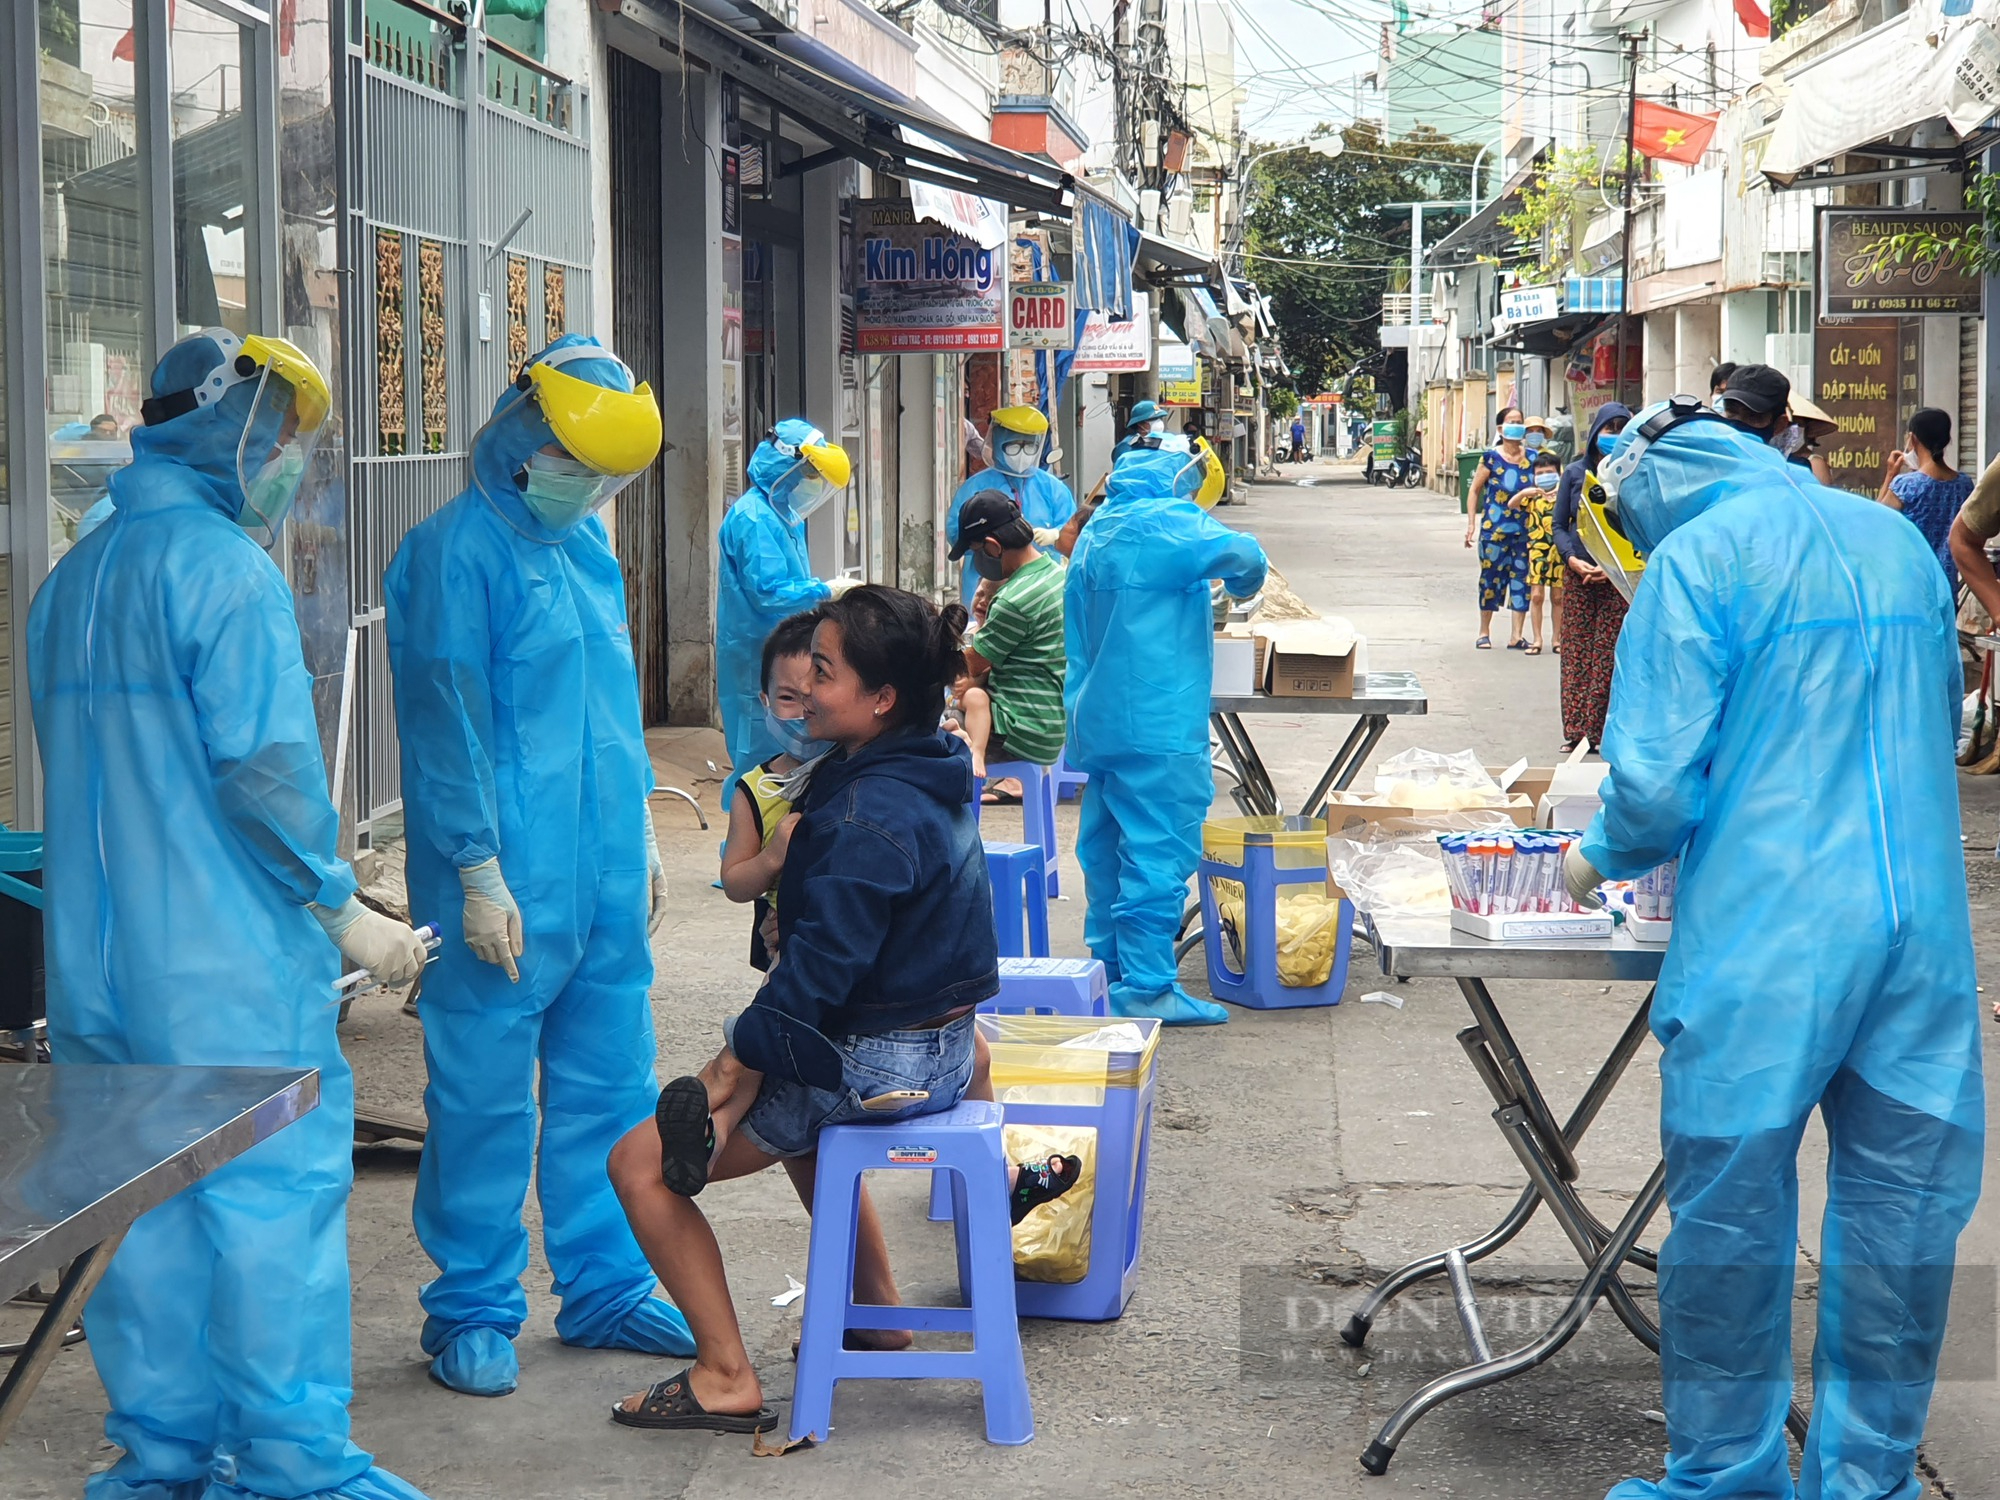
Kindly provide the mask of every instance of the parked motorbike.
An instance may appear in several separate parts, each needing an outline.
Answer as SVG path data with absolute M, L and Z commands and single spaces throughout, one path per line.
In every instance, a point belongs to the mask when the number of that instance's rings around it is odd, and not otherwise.
M 1369 482 L 1380 486 L 1416 488 L 1421 486 L 1423 481 L 1423 469 L 1420 452 L 1415 447 L 1407 447 L 1386 465 L 1376 463 L 1371 451 L 1365 475 Z

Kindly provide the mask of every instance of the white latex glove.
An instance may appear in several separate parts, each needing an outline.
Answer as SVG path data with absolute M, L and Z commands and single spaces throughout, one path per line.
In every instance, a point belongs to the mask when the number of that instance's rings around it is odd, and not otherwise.
M 377 982 L 388 987 L 401 987 L 413 981 L 424 966 L 428 956 L 422 939 L 408 924 L 383 915 L 365 906 L 357 897 L 350 897 L 340 908 L 330 909 L 314 906 L 313 912 L 348 964 L 366 969 Z
M 1580 844 L 1572 844 L 1564 856 L 1564 875 L 1568 893 L 1578 906 L 1587 910 L 1601 909 L 1603 903 L 1596 890 L 1605 878 L 1581 852 Z
M 667 886 L 650 803 L 645 806 L 645 830 L 649 880 L 649 902 L 647 928 L 649 936 L 657 932 L 666 915 Z
M 511 981 L 518 982 L 519 975 L 516 961 L 523 953 L 523 928 L 518 906 L 504 882 L 497 857 L 474 866 L 459 869 L 464 894 L 463 925 L 465 942 L 481 961 L 503 967 Z
M 1053 547 L 1060 538 L 1062 533 L 1061 528 L 1053 528 L 1035 527 L 1033 531 L 1033 540 L 1037 546 L 1045 548 Z
M 837 599 L 853 588 L 860 585 L 863 580 L 843 575 L 826 580 L 832 598 Z

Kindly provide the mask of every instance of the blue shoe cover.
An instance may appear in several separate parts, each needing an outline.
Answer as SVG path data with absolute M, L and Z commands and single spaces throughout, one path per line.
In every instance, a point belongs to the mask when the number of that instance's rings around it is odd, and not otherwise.
M 687 1357 L 696 1354 L 695 1342 L 682 1313 L 670 1303 L 660 1298 L 648 1296 L 637 1303 L 606 1336 L 588 1340 L 564 1337 L 563 1342 L 574 1346 L 624 1350 L 653 1355 Z
M 424 1493 L 385 1469 L 372 1466 L 347 1482 L 303 1496 L 298 1500 L 428 1500 Z M 201 1500 L 266 1500 L 258 1492 L 233 1484 L 216 1483 L 201 1493 Z
M 1195 998 L 1177 985 L 1149 999 L 1137 999 L 1112 992 L 1110 1009 L 1114 1016 L 1132 1018 L 1153 1017 L 1170 1026 L 1223 1024 L 1229 1019 L 1229 1012 L 1223 1005 Z
M 511 1340 L 495 1328 L 474 1325 L 454 1332 L 437 1353 L 429 1370 L 433 1378 L 448 1388 L 467 1395 L 498 1397 L 514 1392 L 518 1384 L 520 1366 Z M 425 1338 L 426 1349 L 431 1347 L 431 1339 Z

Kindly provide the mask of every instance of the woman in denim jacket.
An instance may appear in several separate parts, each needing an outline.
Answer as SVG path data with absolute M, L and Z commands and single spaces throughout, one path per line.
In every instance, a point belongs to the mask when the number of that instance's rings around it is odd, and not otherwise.
M 975 1077 L 974 1006 L 999 992 L 996 940 L 968 746 L 939 729 L 945 688 L 962 669 L 963 607 L 938 608 L 902 590 L 864 585 L 819 608 L 806 717 L 812 736 L 837 747 L 815 764 L 778 887 L 778 957 L 753 1003 L 725 1026 L 725 1047 L 699 1076 L 677 1079 L 662 1091 L 657 1122 L 630 1132 L 613 1152 L 609 1169 L 637 1238 L 695 1334 L 696 1363 L 614 1408 L 613 1419 L 630 1426 L 745 1431 L 773 1425 L 734 1314 L 717 1243 L 693 1197 L 709 1181 L 745 1176 L 782 1162 L 807 1208 L 811 1207 L 816 1136 L 827 1126 L 863 1121 L 888 1122 L 941 1111 L 991 1087 Z M 855 1291 L 860 1301 L 891 1306 L 899 1301 L 878 1219 L 864 1189 L 860 1206 Z M 1081 1165 L 1074 1157 L 1016 1168 L 1010 1194 L 1016 1218 L 1067 1189 Z M 908 1332 L 851 1332 L 879 1349 L 906 1347 Z

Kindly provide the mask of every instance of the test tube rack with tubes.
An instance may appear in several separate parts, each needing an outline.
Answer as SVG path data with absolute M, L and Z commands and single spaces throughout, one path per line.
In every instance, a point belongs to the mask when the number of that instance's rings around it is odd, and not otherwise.
M 1672 859 L 1632 882 L 1626 925 L 1634 939 L 1654 943 L 1666 943 L 1671 937 L 1677 890 L 1678 859 Z
M 1615 924 L 1605 911 L 1580 909 L 1569 896 L 1563 873 L 1564 855 L 1580 834 L 1536 829 L 1496 829 L 1438 835 L 1452 903 L 1451 924 L 1457 930 L 1493 941 L 1610 937 Z

